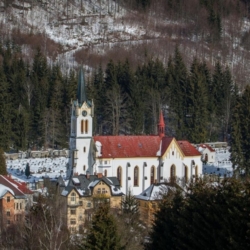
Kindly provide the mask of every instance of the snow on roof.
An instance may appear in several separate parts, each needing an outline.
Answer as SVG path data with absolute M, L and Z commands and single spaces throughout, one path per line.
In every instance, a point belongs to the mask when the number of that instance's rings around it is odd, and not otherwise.
M 91 188 L 95 186 L 100 180 L 101 179 L 98 179 L 89 183 L 88 188 Z
M 13 191 L 13 190 L 8 187 L 4 186 L 5 185 L 0 184 L 0 197 L 4 196 L 7 192 L 9 192 L 14 196 L 15 195 Z
M 68 191 L 64 189 L 61 194 L 63 196 L 67 196 L 68 195 Z
M 170 191 L 168 190 L 174 191 L 176 188 L 172 186 L 165 184 L 152 184 L 145 190 L 140 194 L 135 196 L 136 198 L 144 200 L 158 200 L 162 199 L 162 195 L 165 194 L 166 194 Z
M 111 189 L 113 195 L 119 195 L 123 194 L 121 190 L 118 188 L 112 185 L 110 185 Z
M 75 178 L 72 178 L 74 184 L 80 184 L 80 183 L 79 179 L 74 177 Z

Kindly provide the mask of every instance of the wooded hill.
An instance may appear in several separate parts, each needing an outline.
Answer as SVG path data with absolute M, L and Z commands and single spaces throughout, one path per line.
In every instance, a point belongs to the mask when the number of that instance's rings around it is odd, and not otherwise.
M 231 109 L 234 105 L 238 93 L 237 87 L 232 81 L 230 70 L 217 63 L 214 71 L 210 71 L 204 63 L 195 58 L 190 68 L 187 68 L 177 47 L 175 53 L 169 58 L 167 67 L 160 61 L 145 57 L 145 63 L 137 66 L 136 70 L 132 70 L 128 60 L 115 63 L 111 60 L 105 69 L 100 66 L 96 68 L 91 76 L 87 80 L 88 98 L 94 100 L 95 105 L 94 128 L 94 134 L 156 134 L 160 109 L 164 111 L 166 126 L 166 135 L 174 136 L 178 139 L 187 139 L 195 143 L 216 140 L 226 140 L 230 131 L 230 119 Z M 0 70 L 1 82 L 0 94 L 1 118 L 0 146 L 7 149 L 11 146 L 18 149 L 37 146 L 51 147 L 55 146 L 67 147 L 68 143 L 70 124 L 70 105 L 71 99 L 76 99 L 76 92 L 77 80 L 76 72 L 71 71 L 69 75 L 63 75 L 58 65 L 48 66 L 46 58 L 38 49 L 31 65 L 23 61 L 21 52 L 18 47 L 10 44 L 1 45 L 1 66 Z
M 16 28 L 12 12 L 14 8 L 13 2 L 4 1 L 3 10 L 6 22 L 1 22 L 0 99 L 0 146 L 6 150 L 10 148 L 21 149 L 44 147 L 68 147 L 70 123 L 70 101 L 76 98 L 77 72 L 79 66 L 72 66 L 72 61 L 83 65 L 85 70 L 88 95 L 89 100 L 93 98 L 95 105 L 94 134 L 156 134 L 160 108 L 164 113 L 167 136 L 174 136 L 178 139 L 187 139 L 194 143 L 218 140 L 234 141 L 235 161 L 239 152 L 244 156 L 244 162 L 248 160 L 245 148 L 248 144 L 243 139 L 248 137 L 249 127 L 245 121 L 248 113 L 247 105 L 248 91 L 244 90 L 248 82 L 249 59 L 248 42 L 249 31 L 247 31 L 249 2 L 239 0 L 215 1 L 211 0 L 145 1 L 134 0 L 126 1 L 106 1 L 107 5 L 103 5 L 104 1 L 99 2 L 103 8 L 94 9 L 100 18 L 105 18 L 109 15 L 114 18 L 112 34 L 109 25 L 103 31 L 100 25 L 98 34 L 104 34 L 100 41 L 91 34 L 91 41 L 95 41 L 87 47 L 83 38 L 83 48 L 74 49 L 54 41 L 44 33 L 38 32 L 35 26 L 39 24 L 35 17 L 40 10 L 50 12 L 50 17 L 61 18 L 53 27 L 54 32 L 75 16 L 74 7 L 80 9 L 81 13 L 90 12 L 89 17 L 93 14 L 87 3 L 97 4 L 99 1 L 66 1 L 61 12 L 61 2 L 56 0 L 48 3 L 46 9 L 40 1 L 33 1 L 31 7 L 23 9 L 22 25 Z M 34 12 L 32 32 L 27 32 L 24 12 L 28 15 Z M 130 33 L 128 41 L 124 33 L 131 32 L 131 28 L 148 31 L 142 35 Z M 117 23 L 123 23 L 123 32 L 117 33 L 115 41 L 114 30 Z M 83 27 L 93 24 L 98 25 L 86 17 Z M 71 36 L 77 36 L 77 33 L 73 33 L 75 24 L 71 22 L 72 30 Z M 12 25 L 8 26 L 7 18 L 11 18 Z M 70 5 L 72 12 L 67 11 Z M 60 25 L 60 20 L 66 21 Z M 5 29 L 12 26 L 12 30 Z

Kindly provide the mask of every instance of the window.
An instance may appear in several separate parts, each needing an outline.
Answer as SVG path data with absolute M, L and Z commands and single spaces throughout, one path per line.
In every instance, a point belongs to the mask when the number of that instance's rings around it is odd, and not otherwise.
M 10 216 L 10 211 L 7 211 L 6 215 L 7 213 L 7 216 Z
M 85 123 L 85 132 L 87 135 L 88 131 L 88 120 L 86 120 Z
M 119 166 L 117 169 L 117 178 L 120 184 L 121 187 L 122 185 L 122 168 Z
M 152 166 L 150 172 L 150 184 L 152 185 L 154 183 L 155 177 L 155 168 L 156 167 Z
M 18 203 L 16 203 L 16 208 L 18 211 Z
M 106 193 L 106 189 L 104 188 L 102 188 L 102 194 L 105 194 Z
M 81 134 L 83 134 L 85 130 L 85 129 L 84 126 L 85 128 L 84 124 L 85 126 L 85 121 L 83 120 L 81 120 Z
M 86 165 L 83 166 L 83 171 L 86 171 Z
M 75 225 L 76 224 L 76 220 L 75 219 L 71 219 L 70 222 L 71 225 Z
M 186 183 L 188 180 L 188 168 L 186 165 L 184 168 L 184 176 Z
M 107 165 L 107 161 L 104 161 L 104 164 Z
M 86 150 L 86 147 L 83 147 L 83 151 L 85 154 Z
M 83 201 L 79 201 L 79 205 L 82 206 L 83 205 Z
M 107 170 L 104 170 L 104 176 L 107 177 Z
M 170 169 L 170 181 L 175 181 L 176 173 L 176 169 L 175 165 L 172 165 Z
M 8 219 L 7 224 L 10 225 L 10 220 L 9 221 Z
M 20 203 L 20 209 L 22 209 L 22 203 Z
M 88 202 L 87 205 L 87 207 L 91 207 L 91 202 Z
M 134 169 L 134 186 L 138 186 L 139 180 L 139 169 L 137 165 Z
M 101 194 L 101 188 L 98 188 L 97 193 L 100 194 Z
M 10 196 L 7 196 L 7 202 L 10 202 Z
M 72 215 L 76 215 L 76 209 L 70 209 L 70 214 Z
M 77 194 L 73 193 L 71 195 L 71 203 L 75 203 L 76 201 L 76 195 Z
M 172 155 L 174 155 L 174 151 L 172 151 Z
M 198 166 L 196 164 L 195 169 L 195 176 L 197 179 L 198 175 Z

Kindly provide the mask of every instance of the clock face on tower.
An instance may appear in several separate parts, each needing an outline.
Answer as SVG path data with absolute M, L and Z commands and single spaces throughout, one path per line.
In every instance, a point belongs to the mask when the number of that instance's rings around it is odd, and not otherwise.
M 85 109 L 83 112 L 82 110 L 82 115 L 85 116 L 87 115 L 87 111 Z

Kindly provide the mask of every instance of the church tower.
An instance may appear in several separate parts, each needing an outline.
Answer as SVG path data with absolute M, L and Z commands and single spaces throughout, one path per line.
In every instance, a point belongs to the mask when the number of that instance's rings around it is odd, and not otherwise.
M 82 67 L 79 72 L 78 80 L 77 99 L 78 100 L 72 101 L 71 108 L 71 119 L 70 142 L 70 158 L 69 163 L 70 171 L 70 175 L 84 174 L 88 171 L 89 174 L 93 174 L 93 170 L 92 167 L 93 163 L 92 150 L 92 138 L 94 109 L 94 105 L 93 101 L 87 100 L 86 93 L 84 75 Z
M 161 138 L 165 136 L 165 124 L 164 120 L 163 113 L 164 112 L 160 111 L 160 114 L 158 126 L 158 134 Z

